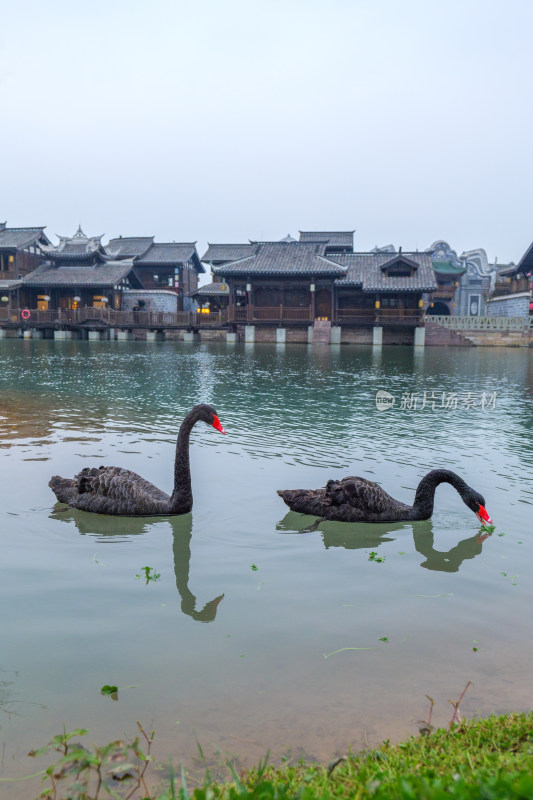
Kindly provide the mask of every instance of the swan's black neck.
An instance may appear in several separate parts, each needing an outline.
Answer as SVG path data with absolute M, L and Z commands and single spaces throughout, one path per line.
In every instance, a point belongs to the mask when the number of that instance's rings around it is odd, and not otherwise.
M 429 472 L 420 482 L 417 488 L 410 518 L 414 520 L 425 520 L 431 518 L 433 512 L 435 491 L 438 485 L 445 482 L 450 484 L 457 490 L 461 497 L 465 503 L 472 490 L 457 474 L 451 471 L 442 469 L 437 469 Z
M 189 512 L 193 504 L 189 456 L 189 443 L 190 433 L 193 427 L 199 418 L 197 411 L 194 407 L 184 419 L 180 427 L 177 439 L 174 472 L 174 487 L 170 502 L 170 512 L 179 514 Z

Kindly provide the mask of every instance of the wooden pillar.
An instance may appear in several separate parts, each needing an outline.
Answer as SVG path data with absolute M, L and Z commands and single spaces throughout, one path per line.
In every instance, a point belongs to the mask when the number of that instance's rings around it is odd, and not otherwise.
M 234 287 L 228 283 L 228 321 L 232 321 L 234 319 L 235 299 L 234 295 L 235 291 Z M 223 277 L 223 283 L 225 280 Z
M 246 288 L 247 296 L 247 320 L 249 323 L 252 322 L 253 316 L 252 312 L 253 310 L 252 306 L 253 304 L 253 290 L 252 285 L 247 278 Z

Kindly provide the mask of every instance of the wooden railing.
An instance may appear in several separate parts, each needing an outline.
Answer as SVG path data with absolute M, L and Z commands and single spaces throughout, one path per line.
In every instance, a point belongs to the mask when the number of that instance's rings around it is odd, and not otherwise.
M 336 310 L 336 316 L 337 320 L 341 325 L 342 323 L 356 325 L 373 325 L 375 321 L 375 313 L 374 309 L 354 308 L 344 308 Z
M 78 309 L 40 310 L 36 309 L 16 309 L 0 308 L 0 321 L 28 326 L 37 325 L 71 326 L 96 324 L 112 327 L 134 327 L 152 329 L 171 327 L 215 327 L 224 325 L 227 321 L 227 311 L 213 312 L 209 313 L 185 312 L 126 311 L 105 308 L 85 307 Z
M 244 307 L 234 307 L 229 310 L 229 322 L 237 322 L 248 323 L 257 322 L 273 322 L 277 323 L 288 322 L 312 322 L 311 307 L 289 307 L 281 306 L 265 307 L 251 306 Z
M 522 277 L 520 278 L 513 278 L 506 280 L 504 279 L 499 281 L 497 280 L 491 296 L 493 298 L 506 296 L 510 294 L 516 294 L 530 291 L 531 285 L 531 280 L 527 277 Z
M 414 326 L 422 323 L 422 314 L 421 309 L 381 308 L 376 310 L 376 325 L 409 325 Z
M 149 312 L 118 311 L 113 309 L 88 307 L 74 310 L 47 310 L 29 309 L 29 319 L 23 319 L 21 314 L 25 309 L 0 307 L 0 323 L 16 326 L 88 326 L 92 323 L 103 326 L 129 328 L 163 329 L 167 327 L 188 328 L 211 328 L 222 327 L 229 323 L 240 324 L 248 322 L 293 323 L 312 323 L 310 308 L 289 308 L 278 306 L 265 308 L 234 307 L 228 310 L 206 314 L 194 312 Z M 421 312 L 417 309 L 345 309 L 337 310 L 333 323 L 357 325 L 416 325 L 422 322 Z M 428 315 L 423 318 L 424 322 L 437 324 L 455 330 L 533 330 L 533 317 L 485 317 Z
M 229 319 L 230 322 L 246 322 L 248 318 L 248 309 L 245 307 L 232 307 L 234 308 L 228 309 Z

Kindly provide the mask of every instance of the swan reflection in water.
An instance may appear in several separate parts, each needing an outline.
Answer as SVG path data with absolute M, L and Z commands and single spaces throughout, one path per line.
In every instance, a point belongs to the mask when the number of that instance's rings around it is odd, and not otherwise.
M 168 517 L 164 521 L 172 527 L 174 569 L 177 589 L 181 600 L 181 611 L 196 621 L 211 622 L 216 618 L 218 605 L 222 601 L 224 593 L 210 601 L 200 610 L 196 610 L 196 598 L 188 587 L 191 553 L 192 523 L 192 514 L 185 515 Z M 112 538 L 119 541 L 125 541 L 127 537 L 141 535 L 149 532 L 154 524 L 159 524 L 163 521 L 161 517 L 120 517 L 95 514 L 65 507 L 58 504 L 50 516 L 53 519 L 74 524 L 80 534 L 95 536 L 99 542 Z
M 434 527 L 431 520 L 417 522 L 379 523 L 341 523 L 331 522 L 303 527 L 302 514 L 290 512 L 275 527 L 279 532 L 300 534 L 318 530 L 326 549 L 333 547 L 342 547 L 346 549 L 355 549 L 378 548 L 381 543 L 393 541 L 397 538 L 394 534 L 407 529 L 411 530 L 416 551 L 426 558 L 419 566 L 431 570 L 449 572 L 458 572 L 464 560 L 472 559 L 481 554 L 483 542 L 491 534 L 478 532 L 473 536 L 460 541 L 446 552 L 434 549 Z

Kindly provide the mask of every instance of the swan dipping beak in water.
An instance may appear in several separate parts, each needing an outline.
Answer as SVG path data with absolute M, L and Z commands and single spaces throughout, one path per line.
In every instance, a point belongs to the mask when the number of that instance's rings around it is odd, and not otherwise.
M 480 504 L 478 513 L 476 511 L 476 515 L 482 524 L 493 524 L 493 522 L 489 515 L 484 506 Z
M 454 472 L 444 469 L 437 469 L 429 472 L 420 482 L 417 488 L 413 505 L 410 506 L 391 497 L 378 483 L 356 476 L 346 477 L 340 480 L 329 480 L 323 489 L 278 490 L 278 493 L 291 510 L 329 520 L 352 522 L 371 522 L 425 520 L 430 519 L 433 513 L 435 490 L 440 483 L 448 483 L 454 487 L 463 501 L 476 515 L 483 525 L 492 524 L 492 520 L 486 510 L 484 497 L 471 487 Z

